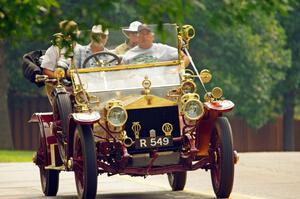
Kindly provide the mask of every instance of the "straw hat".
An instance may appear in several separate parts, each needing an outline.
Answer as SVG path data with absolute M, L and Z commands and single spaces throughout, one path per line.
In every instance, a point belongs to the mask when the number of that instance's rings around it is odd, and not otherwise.
M 99 34 L 101 34 L 108 35 L 109 33 L 108 29 L 106 29 L 104 30 L 102 26 L 103 25 L 94 25 L 92 28 L 92 33 Z
M 63 33 L 68 35 L 71 34 L 78 34 L 81 32 L 78 30 L 78 26 L 76 22 L 72 20 L 68 21 L 69 20 L 64 20 L 59 23 L 59 27 Z

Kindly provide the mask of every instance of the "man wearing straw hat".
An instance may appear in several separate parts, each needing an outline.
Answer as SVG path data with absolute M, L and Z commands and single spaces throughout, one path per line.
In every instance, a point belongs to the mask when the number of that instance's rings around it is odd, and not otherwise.
M 109 33 L 108 29 L 106 29 L 104 30 L 103 26 L 99 24 L 100 25 L 94 25 L 92 28 L 90 35 L 90 42 L 88 45 L 84 46 L 81 47 L 75 57 L 75 62 L 78 67 L 84 67 L 82 66 L 86 58 L 93 54 L 100 52 L 108 52 L 108 50 L 105 46 L 107 42 Z M 91 59 L 88 64 L 88 67 L 92 67 L 95 64 Z
M 122 31 L 124 35 L 125 35 L 128 40 L 126 41 L 122 44 L 118 46 L 114 49 L 115 54 L 121 56 L 127 52 L 130 49 L 136 46 L 137 45 L 138 37 L 137 39 L 138 26 L 142 24 L 142 23 L 138 21 L 131 22 L 128 28 L 123 28 Z

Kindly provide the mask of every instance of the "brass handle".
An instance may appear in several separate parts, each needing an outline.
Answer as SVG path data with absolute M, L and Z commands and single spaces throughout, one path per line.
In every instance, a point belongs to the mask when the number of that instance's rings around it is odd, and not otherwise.
M 48 80 L 48 75 L 36 75 L 35 78 L 35 82 L 46 82 L 44 81 Z

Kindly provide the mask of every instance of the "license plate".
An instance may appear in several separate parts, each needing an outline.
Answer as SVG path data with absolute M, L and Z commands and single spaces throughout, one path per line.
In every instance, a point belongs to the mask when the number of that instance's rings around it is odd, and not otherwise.
M 153 148 L 162 147 L 171 146 L 173 145 L 173 141 L 172 137 L 158 136 L 156 137 L 149 137 L 137 139 L 135 141 L 135 145 L 137 149 L 146 148 Z

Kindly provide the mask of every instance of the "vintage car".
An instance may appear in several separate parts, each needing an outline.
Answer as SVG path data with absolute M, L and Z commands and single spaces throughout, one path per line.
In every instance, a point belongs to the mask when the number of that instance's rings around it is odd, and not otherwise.
M 182 53 L 190 56 L 188 51 L 189 41 L 195 34 L 193 27 L 189 25 L 179 27 L 175 24 L 164 24 L 161 28 L 153 29 L 157 31 L 155 42 L 162 42 L 178 49 L 178 58 L 174 60 L 149 62 L 122 65 L 121 58 L 110 52 L 103 52 L 97 53 L 87 58 L 85 65 L 93 60 L 95 64 L 91 67 L 79 68 L 73 64 L 70 70 L 70 81 L 65 82 L 64 71 L 57 67 L 55 80 L 43 75 L 35 74 L 35 81 L 44 83 L 53 112 L 34 113 L 30 121 L 38 123 L 40 131 L 40 143 L 33 162 L 39 167 L 42 190 L 46 196 L 56 196 L 58 189 L 60 171 L 74 171 L 76 184 L 79 198 L 95 198 L 97 193 L 97 175 L 106 173 L 109 177 L 116 174 L 145 177 L 151 175 L 166 174 L 172 191 L 183 190 L 186 182 L 187 172 L 199 169 L 210 170 L 213 189 L 218 198 L 230 197 L 234 179 L 234 165 L 238 159 L 237 153 L 233 150 L 232 133 L 230 123 L 223 113 L 230 111 L 234 108 L 234 104 L 222 96 L 222 88 L 216 87 L 209 91 L 204 87 L 213 77 L 208 69 L 204 69 L 199 73 L 191 58 L 191 69 L 187 69 L 183 66 Z M 124 40 L 121 31 L 110 31 L 108 48 L 112 49 Z

